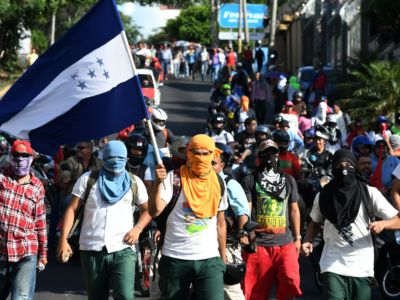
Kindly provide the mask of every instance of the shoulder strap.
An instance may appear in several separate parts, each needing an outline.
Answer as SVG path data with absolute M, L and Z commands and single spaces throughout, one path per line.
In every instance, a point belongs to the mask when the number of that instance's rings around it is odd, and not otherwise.
M 224 135 L 227 146 L 229 142 L 228 138 L 228 134 L 226 131 Z
M 136 205 L 135 204 L 135 202 L 138 197 L 138 188 L 136 180 L 134 174 L 128 171 L 129 177 L 130 175 L 131 183 L 131 189 L 133 197 L 132 200 L 132 206 Z
M 220 185 L 221 195 L 221 199 L 224 196 L 225 192 L 225 187 L 224 180 L 217 174 L 218 180 Z
M 368 216 L 370 221 L 373 222 L 376 220 L 373 208 L 373 204 L 370 196 L 368 188 L 366 184 L 362 184 L 364 189 L 365 195 L 367 197 L 362 197 L 362 201 L 367 211 Z
M 84 197 L 82 200 L 82 206 L 84 206 L 85 205 L 87 200 L 90 193 L 90 191 L 96 182 L 99 176 L 100 172 L 100 170 L 95 170 L 91 172 L 89 176 L 85 192 Z
M 75 219 L 70 231 L 67 236 L 67 239 L 71 238 L 75 231 L 78 226 L 81 226 L 81 222 L 83 219 L 84 212 L 84 208 L 92 188 L 96 182 L 99 176 L 100 172 L 100 170 L 95 170 L 90 173 L 87 183 L 83 199 L 81 205 L 76 213 Z

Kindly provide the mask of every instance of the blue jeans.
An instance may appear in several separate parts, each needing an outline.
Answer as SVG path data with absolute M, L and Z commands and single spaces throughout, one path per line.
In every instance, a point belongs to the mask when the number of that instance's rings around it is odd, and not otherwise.
M 28 256 L 24 258 L 18 262 L 12 262 L 0 261 L 0 300 L 5 300 L 11 292 L 11 300 L 29 300 L 33 298 L 35 287 L 36 280 L 36 276 L 37 256 L 36 255 L 32 256 Z
M 201 78 L 203 82 L 204 80 L 205 75 L 206 77 L 208 66 L 208 61 L 203 61 L 201 64 Z
M 217 81 L 219 76 L 220 66 L 221 65 L 214 65 L 212 71 L 212 79 L 213 81 Z

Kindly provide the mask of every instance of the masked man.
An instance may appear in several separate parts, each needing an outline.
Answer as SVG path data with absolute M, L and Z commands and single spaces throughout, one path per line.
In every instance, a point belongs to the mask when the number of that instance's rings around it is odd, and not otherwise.
M 325 242 L 320 262 L 323 286 L 323 294 L 322 299 L 371 299 L 371 293 L 372 279 L 374 275 L 374 249 L 371 234 L 379 234 L 384 229 L 400 229 L 400 223 L 399 212 L 393 208 L 378 190 L 363 183 L 356 177 L 356 158 L 348 149 L 340 149 L 333 155 L 333 180 L 328 183 L 316 197 L 310 216 L 312 220 L 309 224 L 302 248 L 302 253 L 307 256 L 313 251 L 312 239 L 319 233 L 323 222 L 323 236 Z M 371 222 L 375 215 L 384 220 Z
M 246 262 L 247 269 L 243 285 L 246 300 L 268 299 L 269 293 L 273 282 L 277 280 L 277 299 L 291 299 L 297 296 L 301 296 L 298 255 L 301 244 L 300 225 L 300 214 L 298 204 L 299 196 L 296 183 L 293 177 L 282 172 L 278 169 L 279 153 L 278 145 L 273 140 L 267 140 L 260 143 L 258 157 L 260 161 L 260 165 L 254 174 L 249 175 L 241 181 L 248 200 L 252 205 L 256 220 L 259 224 L 256 232 L 257 252 L 252 254 L 245 253 L 243 257 Z
M 228 207 L 226 195 L 221 188 L 221 183 L 211 164 L 213 159 L 219 156 L 221 151 L 217 149 L 212 138 L 202 133 L 193 137 L 188 144 L 187 153 L 187 164 L 180 167 L 181 190 L 167 220 L 163 249 L 163 254 L 159 264 L 159 286 L 164 299 L 188 299 L 192 284 L 196 299 L 219 300 L 224 300 L 224 284 L 223 277 L 225 269 L 226 253 L 226 228 L 224 216 L 224 212 Z M 152 189 L 149 204 L 149 211 L 152 217 L 158 216 L 172 199 L 172 183 L 166 181 L 167 174 L 163 165 L 157 167 L 157 179 Z
M 33 151 L 29 142 L 17 140 L 13 144 L 10 153 L 10 167 L 0 173 L 0 299 L 6 299 L 10 291 L 12 299 L 33 299 L 36 279 L 36 267 L 47 264 L 46 212 L 44 202 L 45 193 L 42 183 L 30 171 L 33 155 Z
M 104 146 L 103 154 L 104 164 L 102 168 L 97 174 L 97 178 L 93 186 L 88 190 L 88 182 L 95 175 L 91 174 L 96 171 L 84 173 L 77 181 L 72 192 L 73 196 L 63 218 L 61 235 L 57 253 L 60 261 L 64 261 L 65 256 L 71 255 L 72 251 L 67 241 L 67 236 L 72 226 L 76 213 L 81 205 L 84 205 L 84 214 L 79 241 L 81 263 L 89 300 L 96 300 L 109 299 L 110 282 L 113 292 L 114 299 L 132 300 L 134 293 L 134 282 L 136 254 L 134 245 L 137 241 L 141 232 L 151 220 L 147 210 L 147 201 L 148 197 L 146 189 L 143 183 L 137 176 L 131 175 L 125 170 L 127 160 L 127 149 L 121 141 L 111 141 Z M 141 216 L 134 226 L 134 205 L 138 205 L 141 211 Z M 88 192 L 86 203 L 83 201 Z

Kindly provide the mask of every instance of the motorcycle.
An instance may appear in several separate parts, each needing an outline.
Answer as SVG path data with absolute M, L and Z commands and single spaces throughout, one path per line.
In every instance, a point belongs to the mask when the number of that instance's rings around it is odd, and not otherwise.
M 136 243 L 136 247 L 137 259 L 135 267 L 135 290 L 139 292 L 143 297 L 148 297 L 150 293 L 150 281 L 152 276 L 152 272 L 151 257 L 153 250 L 153 236 L 156 228 L 156 224 L 152 221 L 142 232 L 139 237 L 138 243 Z M 135 213 L 135 218 L 137 221 L 136 214 L 136 210 Z
M 376 250 L 377 254 L 375 262 L 375 278 L 377 282 L 380 289 L 382 295 L 384 299 L 400 299 L 400 245 L 395 241 L 397 240 L 385 242 L 378 238 L 376 240 Z

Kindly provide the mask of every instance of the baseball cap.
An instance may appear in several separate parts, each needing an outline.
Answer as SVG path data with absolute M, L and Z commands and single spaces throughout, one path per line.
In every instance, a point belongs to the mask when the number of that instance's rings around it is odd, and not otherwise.
M 265 151 L 269 148 L 273 148 L 277 150 L 278 152 L 279 150 L 278 146 L 273 140 L 269 139 L 267 140 L 266 140 L 262 142 L 261 143 L 259 147 L 259 152 L 261 152 Z
M 285 106 L 289 106 L 287 107 L 291 106 L 294 106 L 293 102 L 288 100 L 288 101 L 285 102 Z
M 33 155 L 33 148 L 32 150 L 30 142 L 21 140 L 16 140 L 13 144 L 11 149 L 11 153 L 18 152 L 23 152 L 27 153 L 31 155 Z M 21 145 L 25 146 L 25 151 L 21 151 L 19 150 Z

